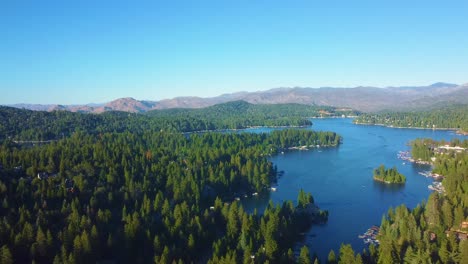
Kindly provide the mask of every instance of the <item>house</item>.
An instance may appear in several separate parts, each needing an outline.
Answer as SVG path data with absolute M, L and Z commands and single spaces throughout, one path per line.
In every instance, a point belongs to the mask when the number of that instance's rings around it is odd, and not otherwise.
M 48 176 L 49 176 L 47 172 L 40 172 L 37 174 L 37 178 L 40 180 L 43 180 L 48 178 Z
M 454 235 L 457 240 L 459 241 L 463 241 L 468 239 L 468 234 L 467 232 L 457 231 L 447 231 L 445 232 L 447 236 L 448 237 L 452 235 Z
M 457 232 L 454 232 L 456 237 L 459 241 L 463 241 L 468 239 L 468 233 L 456 231 Z
M 50 177 L 55 177 L 58 175 L 56 174 L 50 173 L 52 174 L 50 174 L 46 172 L 40 172 L 37 174 L 37 178 L 41 180 L 44 180 L 49 178 Z

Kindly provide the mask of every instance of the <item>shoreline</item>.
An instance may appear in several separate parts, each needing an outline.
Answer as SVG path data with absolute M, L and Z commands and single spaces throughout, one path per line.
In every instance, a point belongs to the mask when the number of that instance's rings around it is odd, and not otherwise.
M 382 179 L 377 178 L 374 176 L 373 175 L 373 180 L 381 183 L 388 184 L 396 184 L 400 185 L 401 184 L 405 184 L 405 182 L 395 182 L 385 181 Z
M 433 130 L 450 131 L 454 131 L 457 133 L 455 134 L 461 135 L 468 136 L 468 132 L 466 132 L 458 128 L 435 128 L 415 127 L 397 127 L 395 126 L 378 123 L 379 124 L 371 123 L 353 122 L 353 124 L 360 125 L 367 125 L 380 126 L 389 128 L 406 129 L 410 129 L 429 130 Z
M 356 118 L 359 116 L 328 116 L 324 117 L 308 117 L 311 119 L 345 119 Z
M 326 148 L 333 147 L 337 147 L 341 144 L 337 143 L 339 144 L 321 145 L 310 145 L 296 146 L 283 148 L 281 149 L 282 151 L 295 150 L 299 150 L 306 151 L 319 148 Z
M 249 127 L 235 129 L 235 128 L 218 129 L 208 130 L 201 130 L 182 132 L 178 132 L 176 133 L 189 134 L 199 133 L 218 132 L 239 131 L 250 129 L 263 128 L 305 128 L 313 126 L 311 125 L 304 125 L 300 126 L 247 126 Z

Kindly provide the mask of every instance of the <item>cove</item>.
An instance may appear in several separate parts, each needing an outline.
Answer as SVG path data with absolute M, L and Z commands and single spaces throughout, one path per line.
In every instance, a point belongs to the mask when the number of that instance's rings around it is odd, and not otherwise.
M 468 137 L 457 135 L 452 131 L 390 128 L 380 126 L 362 125 L 355 125 L 350 118 L 333 118 L 331 119 L 312 119 L 313 126 L 306 128 L 321 131 L 335 131 L 343 137 L 343 142 L 338 148 L 322 148 L 305 151 L 292 151 L 269 158 L 285 174 L 278 179 L 276 192 L 272 192 L 264 195 L 243 200 L 244 207 L 249 211 L 257 210 L 262 213 L 270 199 L 275 203 L 281 203 L 286 200 L 296 201 L 300 189 L 310 192 L 321 209 L 329 211 L 329 218 L 327 223 L 323 225 L 314 225 L 304 236 L 303 240 L 298 244 L 297 248 L 307 245 L 312 253 L 316 253 L 323 262 L 332 248 L 338 256 L 339 247 L 343 243 L 350 243 L 356 252 L 360 252 L 368 246 L 357 236 L 365 232 L 371 225 L 380 225 L 382 217 L 390 207 L 395 207 L 404 204 L 411 209 L 428 198 L 430 191 L 427 186 L 432 183 L 432 179 L 418 174 L 418 172 L 429 170 L 430 166 L 405 163 L 396 157 L 399 150 L 409 150 L 408 142 L 417 138 L 431 138 L 436 140 L 457 138 L 464 139 Z M 407 177 L 406 185 L 387 185 L 372 181 L 372 171 L 381 164 L 390 167 L 396 166 L 399 171 Z M 268 132 L 272 130 L 267 128 L 247 129 L 247 132 Z

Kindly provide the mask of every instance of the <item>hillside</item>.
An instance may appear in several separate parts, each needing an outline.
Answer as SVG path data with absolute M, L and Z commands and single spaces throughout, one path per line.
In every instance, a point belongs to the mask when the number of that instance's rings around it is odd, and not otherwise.
M 241 92 L 221 95 L 216 97 L 205 98 L 197 97 L 179 97 L 157 101 L 143 100 L 137 100 L 131 97 L 118 99 L 105 104 L 91 105 L 40 105 L 22 104 L 12 105 L 13 107 L 44 111 L 63 110 L 75 112 L 85 112 L 100 113 L 108 111 L 122 111 L 136 113 L 141 113 L 159 109 L 184 108 L 201 108 L 232 101 L 242 100 L 254 104 L 282 104 L 295 103 L 299 104 L 341 107 L 346 107 L 365 112 L 375 112 L 385 110 L 417 110 L 431 108 L 435 106 L 455 103 L 460 104 L 468 104 L 468 84 L 460 85 L 445 83 L 436 83 L 427 86 L 397 87 L 388 87 L 384 88 L 372 87 L 337 88 L 326 87 L 318 88 L 277 88 L 264 91 L 250 92 Z
M 312 125 L 308 117 L 356 115 L 354 111 L 329 107 L 308 106 L 296 104 L 272 105 L 255 105 L 242 101 L 235 101 L 200 109 L 177 109 L 155 110 L 143 114 L 112 111 L 99 114 L 87 114 L 64 111 L 34 111 L 0 106 L 0 140 L 7 138 L 14 140 L 54 140 L 69 136 L 77 132 L 85 132 L 91 134 L 114 132 L 123 132 L 142 133 L 146 131 L 167 131 L 190 132 L 223 129 L 239 129 L 257 126 L 301 126 Z
M 359 124 L 370 124 L 375 125 L 375 124 L 393 127 L 426 128 L 429 129 L 436 129 L 447 128 L 459 130 L 460 133 L 466 133 L 468 130 L 468 105 L 458 105 L 454 104 L 449 106 L 443 107 L 439 104 L 437 108 L 421 111 L 403 111 L 383 112 L 376 114 L 363 114 L 353 121 Z

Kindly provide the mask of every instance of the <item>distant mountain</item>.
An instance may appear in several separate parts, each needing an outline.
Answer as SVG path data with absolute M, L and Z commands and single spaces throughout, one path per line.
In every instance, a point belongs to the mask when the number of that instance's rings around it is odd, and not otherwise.
M 264 91 L 231 93 L 209 98 L 193 97 L 179 97 L 157 101 L 140 101 L 133 98 L 121 98 L 102 105 L 74 105 L 70 106 L 58 105 L 40 105 L 22 104 L 12 105 L 13 107 L 44 111 L 63 110 L 77 112 L 88 112 L 99 113 L 109 111 L 120 111 L 140 113 L 158 109 L 181 108 L 202 108 L 222 103 L 241 100 L 254 104 L 277 104 L 294 103 L 310 105 L 319 105 L 339 107 L 346 107 L 365 112 L 371 112 L 385 110 L 414 110 L 428 108 L 438 105 L 455 103 L 460 104 L 468 104 L 468 84 L 460 85 L 440 82 L 425 86 L 410 86 L 378 88 L 374 87 L 334 88 L 330 87 L 314 88 L 276 88 Z

